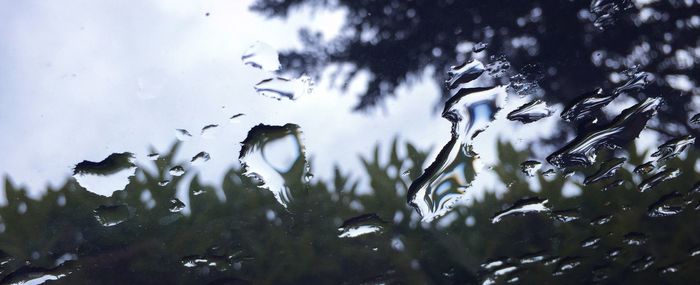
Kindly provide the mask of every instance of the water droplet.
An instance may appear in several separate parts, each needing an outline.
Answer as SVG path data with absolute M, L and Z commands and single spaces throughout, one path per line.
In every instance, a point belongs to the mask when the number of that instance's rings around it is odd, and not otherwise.
M 591 237 L 581 242 L 581 247 L 586 248 L 596 248 L 598 247 L 600 242 L 602 239 L 599 237 Z
M 598 111 L 603 107 L 609 104 L 616 97 L 612 95 L 604 95 L 601 87 L 596 90 L 583 94 L 576 100 L 564 108 L 560 116 L 566 121 L 570 122 L 574 122 L 585 119 L 594 119 L 594 113 Z
M 622 252 L 622 248 L 617 247 L 608 251 L 605 258 L 609 260 L 615 260 Z
M 655 167 L 652 161 L 648 161 L 650 162 L 647 162 L 637 166 L 633 171 L 635 173 L 641 175 L 645 175 L 651 172 L 655 169 Z
M 340 233 L 338 237 L 343 238 L 352 238 L 373 233 L 378 233 L 382 231 L 384 222 L 380 217 L 373 213 L 370 213 L 351 218 L 345 221 L 338 229 Z
M 458 66 L 451 66 L 447 73 L 448 77 L 445 83 L 449 89 L 453 89 L 457 87 L 462 84 L 470 82 L 474 80 L 483 74 L 484 70 L 484 66 L 482 62 L 477 60 L 470 60 Z
M 129 210 L 128 206 L 124 205 L 102 205 L 97 208 L 93 210 L 94 216 L 99 223 L 103 226 L 108 227 L 117 225 L 125 221 L 129 218 Z
M 697 125 L 700 124 L 700 113 L 697 113 L 690 118 L 689 123 L 693 125 Z
M 265 43 L 260 42 L 256 42 L 248 47 L 243 54 L 241 58 L 244 64 L 256 68 L 268 71 L 278 71 L 281 67 L 279 60 L 279 55 L 276 49 L 269 45 Z
M 627 158 L 612 158 L 601 165 L 597 171 L 591 175 L 585 178 L 583 184 L 586 185 L 607 179 L 613 177 L 616 173 L 622 166 L 626 159 Z
M 66 261 L 56 267 L 48 269 L 39 267 L 23 266 L 10 273 L 1 279 L 3 284 L 13 285 L 36 284 L 53 284 L 64 283 L 62 282 L 52 282 L 66 277 L 67 276 L 72 274 L 75 270 L 75 261 Z
M 655 260 L 652 256 L 645 256 L 634 261 L 630 264 L 630 268 L 631 267 L 633 272 L 638 272 L 643 271 L 649 268 L 654 264 Z
M 620 179 L 618 179 L 606 185 L 602 188 L 602 191 L 608 191 L 614 189 L 623 185 L 624 184 L 624 180 Z
M 178 176 L 182 176 L 185 172 L 185 169 L 181 166 L 177 165 L 179 166 L 175 166 L 171 168 L 170 167 L 169 173 L 170 175 L 178 177 Z
M 690 250 L 690 254 L 689 254 L 691 257 L 700 256 L 700 246 L 696 247 L 695 247 Z M 1 262 L 0 264 L 1 266 Z
M 591 220 L 590 224 L 595 226 L 596 225 L 601 225 L 609 223 L 612 220 L 613 216 L 611 215 L 604 215 Z
M 489 258 L 479 266 L 485 270 L 489 270 L 490 271 L 503 266 L 507 264 L 508 262 L 508 258 L 506 257 L 500 257 L 496 258 Z
M 658 269 L 659 274 L 667 274 L 679 272 L 681 263 L 677 263 L 675 264 L 669 265 Z
M 566 257 L 564 258 L 558 262 L 557 267 L 553 274 L 555 276 L 559 276 L 564 274 L 572 270 L 582 264 L 582 258 L 580 257 Z
M 546 266 L 550 266 L 555 264 L 559 262 L 559 261 L 563 258 L 554 256 L 552 257 L 546 258 L 543 262 L 544 265 Z
M 652 153 L 651 157 L 657 157 L 657 162 L 661 163 L 665 161 L 678 156 L 682 152 L 689 146 L 695 143 L 695 137 L 688 135 L 675 138 L 668 141 L 659 146 L 656 152 Z
M 545 204 L 549 201 L 545 199 L 541 199 L 537 197 L 533 197 L 531 198 L 527 198 L 521 199 L 516 202 L 510 207 L 504 210 L 497 213 L 491 220 L 493 224 L 500 222 L 504 217 L 514 215 L 523 215 L 531 213 L 547 212 L 551 211 Z
M 522 163 L 521 162 L 520 168 L 521 166 L 521 171 L 529 177 L 534 177 L 535 173 L 541 168 L 542 164 L 541 162 L 533 160 L 529 160 Z
M 211 158 L 209 153 L 203 151 L 201 152 L 200 152 L 194 156 L 193 156 L 191 160 L 191 164 L 195 166 L 201 165 L 206 162 L 210 160 Z
M 556 171 L 555 170 L 550 168 L 550 169 L 547 170 L 541 173 L 542 176 L 545 177 L 552 177 L 556 175 Z
M 295 100 L 306 94 L 310 94 L 313 90 L 314 83 L 310 76 L 303 75 L 296 79 L 290 79 L 279 77 L 265 79 L 256 84 L 254 88 L 257 93 L 264 96 L 279 100 L 284 98 L 286 99 Z
M 544 76 L 544 71 L 540 65 L 532 64 L 528 64 L 522 68 L 520 73 L 513 75 L 509 78 L 510 82 L 509 83 L 508 88 L 513 91 L 521 97 L 530 96 L 536 96 L 540 88 L 538 83 Z
M 492 77 L 500 77 L 506 74 L 506 73 L 510 68 L 510 64 L 505 55 L 502 55 L 497 57 L 492 55 L 490 58 L 491 62 L 486 65 L 485 68 Z
M 94 162 L 85 160 L 77 164 L 74 168 L 73 176 L 80 185 L 89 191 L 96 194 L 104 196 L 111 196 L 113 192 L 124 189 L 129 182 L 130 177 L 134 176 L 137 168 L 134 163 L 134 154 L 127 152 L 122 153 L 113 153 L 103 160 L 99 162 Z
M 658 98 L 647 98 L 646 100 L 625 110 L 619 115 L 608 125 L 596 128 L 579 136 L 562 148 L 546 158 L 550 163 L 558 167 L 566 167 L 580 165 L 591 165 L 595 159 L 597 151 L 602 147 L 611 148 L 623 147 L 631 141 L 635 139 L 644 128 L 647 122 L 652 116 L 656 114 L 656 110 L 662 100 Z
M 590 11 L 595 17 L 594 26 L 602 30 L 609 27 L 613 25 L 617 22 L 617 18 L 623 14 L 623 12 L 631 8 L 632 6 L 632 1 L 628 0 L 593 0 L 590 5 Z
M 641 245 L 646 243 L 649 237 L 645 234 L 640 232 L 629 232 L 623 236 L 623 240 L 621 241 L 625 244 L 630 245 Z
M 648 77 L 648 73 L 644 72 L 638 72 L 634 73 L 631 71 L 629 76 L 631 77 L 625 84 L 619 87 L 614 90 L 614 95 L 616 96 L 620 94 L 626 93 L 630 93 L 638 91 L 645 88 L 649 82 Z
M 245 176 L 255 179 L 262 183 L 258 188 L 270 190 L 278 202 L 286 208 L 296 195 L 292 192 L 297 192 L 297 196 L 304 192 L 297 191 L 306 191 L 306 186 L 303 182 L 303 178 L 308 170 L 304 146 L 302 142 L 302 135 L 301 128 L 294 124 L 287 124 L 283 126 L 273 126 L 260 124 L 250 129 L 242 145 L 239 157 Z
M 166 180 L 168 179 L 164 180 L 163 180 L 159 182 L 158 183 L 159 186 L 167 186 L 170 182 L 170 180 Z
M 672 179 L 678 177 L 681 173 L 680 169 L 670 168 L 672 169 L 667 169 L 656 174 L 644 180 L 640 183 L 638 187 L 641 192 L 644 192 L 649 190 L 664 181 Z
M 184 256 L 180 261 L 183 266 L 187 268 L 204 267 L 208 267 L 217 269 L 220 271 L 224 271 L 231 267 L 234 260 L 234 256 L 210 255 L 205 256 L 197 255 Z
M 526 254 L 520 257 L 520 263 L 523 264 L 527 264 L 539 262 L 544 260 L 547 256 L 544 251 L 538 251 L 540 252 L 529 253 L 531 254 Z
M 445 144 L 438 154 L 436 158 L 420 176 L 412 182 L 408 190 L 408 202 L 421 216 L 423 222 L 429 222 L 449 211 L 455 203 L 464 197 L 464 192 L 470 184 L 472 178 L 466 177 L 465 168 L 470 166 L 464 161 L 467 159 L 457 159 L 465 153 L 461 150 L 471 142 L 480 130 L 484 130 L 495 117 L 495 114 L 504 106 L 506 95 L 505 88 L 501 86 L 484 88 L 462 88 L 451 98 L 445 104 L 442 116 L 452 124 L 450 141 Z
M 526 124 L 537 121 L 543 118 L 550 116 L 553 112 L 547 107 L 546 103 L 540 100 L 534 100 L 519 107 L 515 110 L 511 112 L 507 115 L 507 119 L 514 121 L 519 121 Z
M 192 137 L 192 136 L 187 130 L 183 129 L 176 129 L 175 132 L 176 138 L 180 141 L 189 141 Z
M 211 124 L 203 127 L 201 131 L 201 136 L 206 139 L 210 139 L 215 138 L 216 134 L 218 130 L 219 125 L 217 124 Z
M 229 118 L 230 123 L 235 124 L 240 122 L 240 118 L 246 114 L 240 113 L 234 115 Z
M 206 192 L 207 191 L 201 188 L 196 188 L 192 190 L 193 195 L 197 196 L 202 194 Z
M 183 209 L 184 209 L 186 205 L 183 202 L 176 198 L 174 198 L 170 200 L 170 202 L 169 211 L 175 213 L 179 212 Z
M 488 44 L 483 42 L 478 42 L 473 46 L 472 50 L 474 53 L 478 53 L 484 50 L 488 47 Z
M 157 153 L 152 153 L 147 156 L 149 160 L 155 161 L 155 160 L 159 159 L 160 155 Z
M 688 202 L 684 200 L 684 195 L 676 191 L 669 194 L 663 196 L 657 201 L 650 205 L 648 211 L 648 217 L 663 217 L 675 215 L 679 213 L 684 209 Z
M 580 211 L 577 209 L 564 209 L 566 210 L 561 210 L 553 211 L 551 214 L 552 217 L 562 222 L 569 222 L 580 219 Z
M 306 183 L 310 183 L 311 181 L 314 177 L 315 176 L 311 173 L 308 173 L 304 175 L 304 180 Z

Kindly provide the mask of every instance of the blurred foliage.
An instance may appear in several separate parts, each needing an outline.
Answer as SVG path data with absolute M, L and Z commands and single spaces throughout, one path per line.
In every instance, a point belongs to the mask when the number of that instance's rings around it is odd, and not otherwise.
M 615 177 L 586 186 L 581 185 L 581 176 L 595 171 L 596 166 L 579 170 L 568 179 L 563 175 L 526 177 L 520 170 L 520 163 L 528 158 L 529 150 L 519 151 L 504 142 L 498 145 L 499 164 L 491 168 L 508 191 L 492 191 L 478 195 L 432 223 L 420 223 L 417 214 L 406 203 L 406 191 L 412 180 L 419 176 L 428 154 L 409 144 L 401 145 L 395 141 L 387 158 L 381 157 L 378 147 L 372 157 L 363 159 L 372 191 L 360 191 L 357 181 L 337 169 L 331 181 L 313 180 L 304 194 L 295 196 L 287 210 L 278 204 L 270 192 L 259 188 L 237 168 L 230 169 L 220 185 L 202 185 L 196 175 L 175 177 L 165 187 L 158 184 L 167 178 L 168 168 L 180 164 L 174 159 L 179 143 L 155 161 L 157 172 L 150 172 L 141 166 L 125 190 L 115 192 L 112 197 L 100 197 L 82 188 L 72 179 L 58 189 L 49 189 L 37 200 L 28 197 L 25 189 L 18 188 L 6 176 L 4 188 L 8 204 L 1 206 L 0 269 L 5 284 L 31 272 L 70 272 L 66 276 L 53 282 L 60 284 L 401 284 L 481 284 L 490 279 L 498 284 L 510 281 L 531 284 L 569 283 L 586 284 L 596 281 L 609 284 L 695 284 L 699 283 L 700 256 L 690 256 L 691 251 L 700 244 L 698 205 L 700 201 L 696 168 L 700 154 L 694 149 L 665 163 L 667 168 L 679 168 L 684 174 L 641 194 L 636 186 L 643 178 L 629 170 L 642 162 L 645 155 L 632 148 L 623 155 L 629 159 Z M 510 216 L 495 224 L 490 221 L 494 214 L 523 198 L 535 196 L 546 199 L 554 211 L 569 210 L 575 220 L 563 222 L 555 212 Z M 346 219 L 374 212 L 385 222 L 382 231 L 351 238 L 338 238 L 338 228 Z M 675 215 L 653 218 L 648 216 L 649 205 L 675 190 L 682 196 L 682 211 Z M 128 205 L 128 219 L 114 226 L 101 226 L 92 211 L 103 205 Z M 188 213 L 170 212 L 170 206 L 178 188 L 186 189 Z M 628 245 L 622 241 L 629 232 L 643 233 L 649 238 L 643 245 Z M 634 262 L 646 256 L 653 256 L 654 264 L 645 270 L 633 272 Z M 545 260 L 527 263 L 519 257 L 540 253 Z M 603 186 L 617 179 L 624 179 L 623 186 L 603 191 Z M 581 261 L 579 265 L 555 275 L 566 261 Z M 592 226 L 591 221 L 608 214 L 612 218 L 608 223 Z M 594 247 L 582 247 L 582 242 L 592 237 L 602 239 Z M 565 187 L 580 188 L 580 196 L 563 195 Z M 305 188 L 301 179 L 291 179 L 290 188 Z M 499 259 L 503 264 L 488 268 L 481 265 Z M 514 265 L 516 270 L 496 276 L 499 269 L 505 270 Z M 662 273 L 663 269 L 671 264 L 678 272 Z M 610 257 L 610 251 L 620 249 L 618 256 Z M 599 155 L 599 161 L 603 160 L 611 154 Z
M 331 39 L 318 32 L 325 23 L 313 23 L 299 32 L 303 48 L 286 51 L 281 56 L 282 65 L 292 71 L 315 74 L 329 68 L 332 82 L 339 81 L 343 91 L 358 74 L 368 73 L 369 82 L 355 109 L 366 110 L 385 101 L 386 97 L 394 95 L 397 87 L 415 82 L 427 71 L 433 71 L 431 77 L 440 86 L 445 81 L 448 68 L 471 58 L 480 58 L 486 65 L 505 57 L 510 68 L 506 75 L 495 80 L 501 83 L 530 81 L 538 82 L 548 103 L 570 103 L 582 94 L 601 87 L 607 90 L 613 89 L 625 70 L 636 68 L 654 74 L 650 86 L 643 92 L 631 95 L 638 100 L 651 96 L 664 96 L 667 104 L 659 113 L 663 122 L 674 123 L 672 128 L 657 128 L 673 136 L 689 133 L 699 136 L 698 130 L 689 126 L 688 119 L 693 115 L 692 96 L 700 94 L 700 90 L 694 82 L 700 70 L 698 46 L 700 37 L 700 2 L 688 0 L 639 1 L 631 0 L 579 0 L 573 1 L 551 0 L 406 0 L 256 0 L 251 10 L 270 17 L 285 17 L 301 13 L 305 7 L 318 11 L 340 11 L 344 18 L 340 32 Z M 478 42 L 487 45 L 485 51 L 473 54 L 472 49 Z M 443 89 L 443 101 L 450 97 L 449 90 Z

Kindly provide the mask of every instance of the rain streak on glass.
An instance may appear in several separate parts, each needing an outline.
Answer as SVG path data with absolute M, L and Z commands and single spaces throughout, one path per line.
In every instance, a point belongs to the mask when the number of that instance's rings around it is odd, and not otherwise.
M 309 168 L 306 158 L 305 150 L 302 140 L 302 133 L 300 127 L 294 124 L 287 124 L 283 126 L 275 126 L 260 124 L 251 129 L 242 144 L 239 160 L 246 176 L 254 179 L 261 183 L 258 187 L 271 191 L 278 202 L 286 208 L 295 197 L 295 193 L 302 194 L 298 191 L 306 191 L 306 185 L 304 178 Z
M 383 229 L 383 224 L 387 223 L 384 221 L 375 214 L 371 213 L 372 214 L 365 214 L 360 216 L 354 217 L 345 221 L 337 230 L 341 233 L 337 236 L 340 238 L 351 238 L 365 235 L 375 233 L 380 233 Z
M 85 161 L 79 163 L 74 167 L 73 176 L 80 185 L 89 191 L 96 194 L 104 196 L 111 196 L 113 192 L 124 189 L 129 182 L 131 177 L 134 176 L 137 168 L 134 163 L 134 154 L 127 152 L 122 153 L 113 153 L 103 160 L 99 162 Z
M 279 55 L 276 49 L 269 45 L 265 43 L 260 42 L 256 42 L 248 47 L 243 54 L 241 58 L 244 64 L 250 66 L 267 71 L 278 71 L 281 67 L 279 59 Z

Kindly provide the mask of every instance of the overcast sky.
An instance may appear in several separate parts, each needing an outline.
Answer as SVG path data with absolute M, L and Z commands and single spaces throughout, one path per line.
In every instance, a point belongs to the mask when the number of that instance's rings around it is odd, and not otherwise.
M 256 94 L 253 85 L 270 74 L 243 64 L 240 58 L 246 48 L 258 40 L 279 49 L 298 47 L 297 30 L 302 24 L 317 28 L 329 37 L 338 32 L 343 20 L 343 11 L 313 13 L 304 11 L 288 20 L 269 20 L 248 11 L 249 1 L 130 1 L 127 5 L 122 1 L 68 0 L 64 1 L 0 0 L 0 148 L 5 153 L 0 161 L 0 172 L 11 176 L 15 182 L 28 186 L 33 194 L 40 193 L 47 183 L 58 186 L 70 175 L 74 165 L 83 160 L 100 161 L 111 153 L 129 151 L 143 158 L 151 145 L 163 151 L 175 140 L 174 129 L 187 129 L 195 136 L 182 147 L 181 158 L 187 160 L 200 151 L 208 151 L 213 159 L 197 169 L 206 180 L 218 182 L 227 168 L 236 163 L 241 142 L 250 128 L 258 123 L 275 124 L 296 123 L 302 127 L 308 153 L 313 157 L 312 171 L 319 177 L 327 177 L 335 163 L 347 170 L 359 169 L 358 153 L 368 155 L 377 143 L 388 144 L 396 135 L 422 148 L 440 148 L 449 138 L 450 122 L 435 115 L 433 107 L 439 95 L 438 86 L 429 78 L 431 71 L 426 72 L 423 82 L 408 88 L 399 88 L 395 97 L 386 101 L 386 109 L 369 115 L 350 112 L 363 88 L 363 79 L 355 81 L 349 93 L 342 94 L 323 81 L 317 82 L 314 92 L 295 101 L 278 101 Z M 506 136 L 523 147 L 529 137 L 542 136 L 554 131 L 555 116 L 526 126 L 503 119 L 502 112 L 499 121 L 477 139 L 477 150 L 487 163 L 495 163 L 493 153 L 496 136 Z M 220 131 L 214 139 L 205 139 L 198 135 L 202 127 L 209 124 L 221 124 Z M 510 96 L 509 110 L 529 99 Z M 239 124 L 230 124 L 227 119 L 237 113 L 246 113 Z

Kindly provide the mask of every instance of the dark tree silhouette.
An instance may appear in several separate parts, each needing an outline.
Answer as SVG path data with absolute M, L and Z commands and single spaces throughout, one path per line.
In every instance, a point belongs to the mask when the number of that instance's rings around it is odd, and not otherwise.
M 457 49 L 464 42 L 488 44 L 484 52 L 496 58 L 503 55 L 510 63 L 512 76 L 520 72 L 530 75 L 528 69 L 535 65 L 542 76 L 539 82 L 547 100 L 553 103 L 569 103 L 580 95 L 600 87 L 610 90 L 619 84 L 612 79 L 626 70 L 636 68 L 653 74 L 650 85 L 642 92 L 630 95 L 639 99 L 649 96 L 664 96 L 666 103 L 660 112 L 660 119 L 673 124 L 674 128 L 655 128 L 670 136 L 689 133 L 700 134 L 687 123 L 693 114 L 689 103 L 700 91 L 692 82 L 698 75 L 700 29 L 700 4 L 696 1 L 670 0 L 655 1 L 641 6 L 630 0 L 563 1 L 559 0 L 494 0 L 490 1 L 426 0 L 401 1 L 349 0 L 258 0 L 251 6 L 252 10 L 271 17 L 285 17 L 302 5 L 346 10 L 345 23 L 338 38 L 324 39 L 307 28 L 299 32 L 305 45 L 305 49 L 287 51 L 282 55 L 283 66 L 301 72 L 314 73 L 323 67 L 350 64 L 346 74 L 336 74 L 343 81 L 351 80 L 359 71 L 368 71 L 371 76 L 366 93 L 362 95 L 356 110 L 365 110 L 379 104 L 401 84 L 410 83 L 427 69 L 436 70 L 433 76 L 439 84 L 443 84 L 448 66 L 459 64 L 458 59 L 469 59 L 471 52 Z M 687 76 L 691 81 L 689 88 L 678 85 L 678 78 L 673 75 Z M 445 89 L 442 98 L 446 99 L 450 96 Z M 505 84 L 510 78 L 499 78 Z

